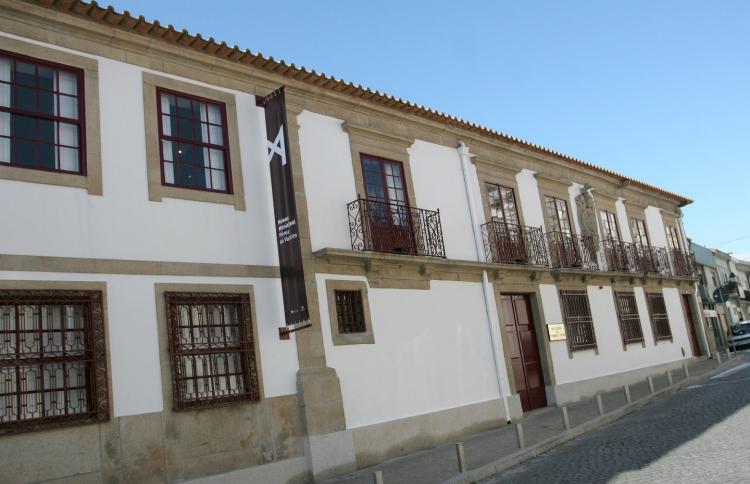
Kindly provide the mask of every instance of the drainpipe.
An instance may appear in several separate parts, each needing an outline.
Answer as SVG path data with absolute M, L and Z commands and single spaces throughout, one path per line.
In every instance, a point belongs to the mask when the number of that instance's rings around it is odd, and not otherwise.
M 499 321 L 495 321 L 493 310 L 495 306 L 495 297 L 493 287 L 490 283 L 487 271 L 483 269 L 482 278 L 483 296 L 487 322 L 490 334 L 492 353 L 499 393 L 503 401 L 507 423 L 511 421 L 508 404 L 508 398 L 510 390 L 504 358 L 500 351 Z M 459 154 L 467 199 L 468 210 L 474 239 L 476 256 L 477 261 L 484 262 L 483 251 L 484 251 L 479 230 L 479 220 L 476 213 L 473 192 L 471 188 L 470 163 L 471 155 L 467 146 L 462 140 L 458 140 L 457 150 Z
M 706 331 L 704 317 L 701 310 L 699 311 L 698 318 L 700 322 L 701 334 L 703 338 L 704 346 L 708 354 L 707 357 L 710 358 L 712 357 Z M 682 212 L 680 209 L 680 216 L 677 220 L 681 236 L 683 240 L 683 243 L 686 248 L 686 257 L 688 257 L 690 253 L 690 248 L 683 223 Z M 702 304 L 698 304 L 698 300 L 699 298 L 697 284 L 694 284 L 694 289 L 693 293 L 694 303 L 697 308 L 702 308 Z

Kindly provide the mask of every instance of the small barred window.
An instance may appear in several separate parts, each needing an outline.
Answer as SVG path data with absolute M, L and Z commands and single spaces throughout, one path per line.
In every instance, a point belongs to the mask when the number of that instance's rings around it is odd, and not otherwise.
M 361 291 L 357 290 L 335 290 L 336 309 L 338 322 L 339 333 L 345 334 L 358 333 L 363 333 L 367 331 L 364 314 L 364 311 Z

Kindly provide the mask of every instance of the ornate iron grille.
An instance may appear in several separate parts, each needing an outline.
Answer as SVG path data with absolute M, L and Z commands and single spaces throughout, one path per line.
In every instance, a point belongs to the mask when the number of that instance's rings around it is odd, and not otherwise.
M 495 263 L 541 265 L 549 265 L 547 250 L 542 229 L 507 223 L 503 221 L 492 221 L 481 225 L 481 233 L 487 261 Z
M 654 293 L 649 293 L 647 296 L 648 307 L 654 336 L 657 341 L 659 340 L 672 339 L 672 335 L 664 299 L 662 294 Z
M 258 374 L 256 360 L 250 303 L 248 294 L 198 293 L 179 293 L 167 292 L 165 296 L 168 314 L 169 339 L 172 361 L 174 410 L 219 406 L 259 400 Z
M 0 292 L 0 432 L 32 430 L 54 426 L 108 420 L 109 413 L 106 356 L 101 292 L 92 291 L 74 291 L 10 290 Z
M 433 211 L 411 207 L 399 204 L 360 198 L 347 204 L 352 250 L 371 251 L 430 256 L 445 258 L 445 251 L 439 210 Z
M 685 252 L 678 250 L 673 250 L 669 252 L 669 257 L 672 267 L 672 275 L 679 277 L 689 277 L 694 275 L 693 263 L 691 257 Z
M 617 311 L 623 340 L 623 344 L 635 343 L 644 341 L 638 310 L 634 293 L 622 292 L 616 292 L 615 295 Z
M 357 290 L 335 290 L 335 296 L 338 325 L 339 332 L 343 334 L 360 333 L 366 332 L 363 304 L 361 291 Z
M 597 249 L 591 236 L 579 236 L 558 231 L 553 231 L 546 234 L 548 246 L 550 254 L 550 265 L 554 268 L 576 268 L 594 270 L 599 270 L 597 259 Z
M 562 303 L 563 313 L 569 349 L 573 351 L 596 348 L 597 345 L 589 303 L 588 296 L 585 290 L 561 290 L 560 295 Z

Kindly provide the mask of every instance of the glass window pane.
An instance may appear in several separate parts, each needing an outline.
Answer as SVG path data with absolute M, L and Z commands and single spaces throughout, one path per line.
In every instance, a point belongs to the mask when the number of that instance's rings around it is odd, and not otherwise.
M 172 163 L 166 162 L 163 164 L 164 168 L 164 173 L 165 183 L 172 184 L 174 184 L 174 166 Z
M 66 171 L 79 172 L 79 164 L 78 149 L 61 147 L 59 148 L 60 154 L 60 169 Z
M 0 106 L 5 107 L 10 107 L 11 103 L 11 98 L 10 94 L 11 92 L 11 88 L 10 84 L 0 83 Z
M 6 112 L 0 112 L 0 136 L 10 136 L 10 114 Z
M 37 102 L 38 102 L 37 107 L 38 112 L 48 115 L 56 115 L 55 97 L 54 93 L 50 91 L 37 90 L 37 97 L 38 95 Z
M 173 143 L 170 141 L 162 141 L 162 147 L 163 159 L 166 161 L 173 161 Z
M 212 188 L 215 190 L 226 190 L 226 179 L 225 172 L 221 170 L 211 170 L 211 178 Z
M 13 107 L 17 109 L 33 112 L 36 111 L 36 90 L 31 88 L 19 86 L 14 86 L 15 96 Z
M 58 71 L 58 76 L 59 84 L 58 88 L 59 92 L 75 96 L 77 93 L 77 82 L 78 78 L 76 74 L 65 71 Z
M 76 125 L 61 122 L 59 125 L 59 144 L 67 146 L 78 147 L 78 126 Z
M 165 136 L 171 136 L 172 134 L 172 120 L 170 116 L 166 115 L 162 115 L 162 134 Z
M 210 143 L 217 145 L 224 145 L 223 136 L 223 129 L 219 126 L 209 125 L 210 135 Z
M 18 61 L 16 63 L 15 78 L 15 82 L 19 84 L 27 85 L 32 86 L 36 86 L 36 67 L 32 64 L 24 62 Z
M 10 58 L 4 57 L 0 57 L 0 81 L 11 82 L 11 74 L 12 62 Z
M 218 105 L 212 104 L 208 104 L 208 119 L 209 123 L 220 125 L 222 124 L 221 113 L 221 109 Z
M 11 161 L 10 147 L 11 145 L 10 139 L 0 137 L 0 162 L 6 163 L 10 163 Z
M 210 164 L 211 168 L 220 169 L 225 169 L 224 154 L 221 150 L 211 149 L 210 152 Z
M 59 95 L 60 112 L 60 116 L 67 118 L 74 119 L 78 119 L 78 98 L 64 95 Z
M 52 68 L 45 66 L 39 66 L 37 71 L 38 77 L 38 87 L 42 89 L 52 91 L 54 88 L 54 82 L 55 72 Z

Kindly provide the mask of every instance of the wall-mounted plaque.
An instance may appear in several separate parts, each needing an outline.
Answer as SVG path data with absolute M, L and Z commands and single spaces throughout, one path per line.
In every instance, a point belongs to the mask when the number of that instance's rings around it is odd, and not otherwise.
M 547 325 L 549 336 L 549 341 L 556 341 L 565 340 L 566 336 L 565 325 L 561 323 L 556 324 L 549 324 Z

